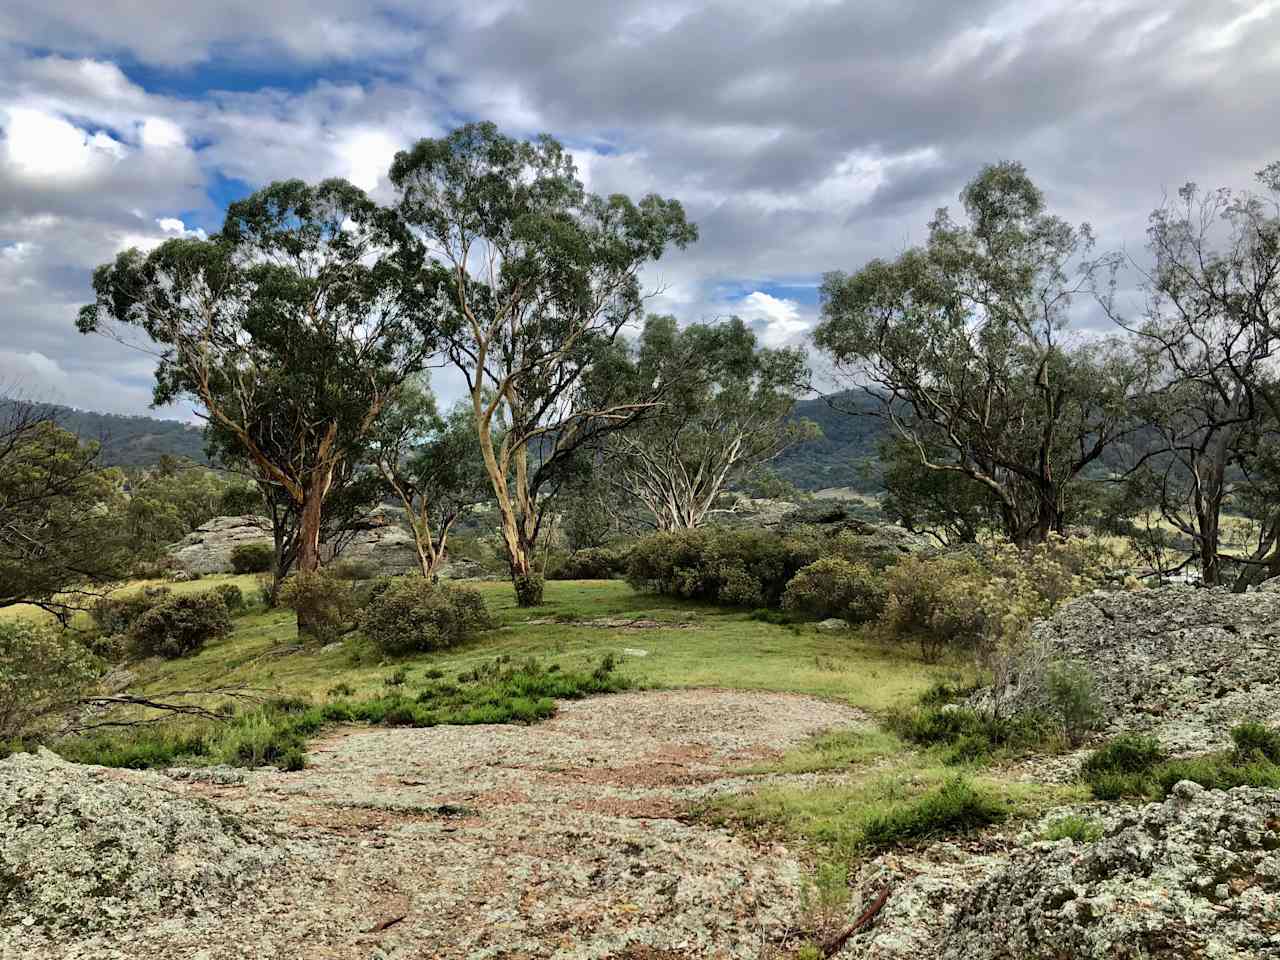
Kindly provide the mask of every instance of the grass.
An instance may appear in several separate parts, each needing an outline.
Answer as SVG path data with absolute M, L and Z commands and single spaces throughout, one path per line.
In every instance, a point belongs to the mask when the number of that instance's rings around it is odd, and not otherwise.
M 958 777 L 954 769 L 931 762 L 925 755 L 908 751 L 882 765 L 869 767 L 864 776 L 837 784 L 814 787 L 770 786 L 709 801 L 698 813 L 707 822 L 736 826 L 808 845 L 819 860 L 853 860 L 892 844 L 957 833 L 1002 820 L 1036 816 L 1058 805 L 1088 799 L 1083 786 L 1006 782 L 993 777 Z
M 398 684 L 396 692 L 362 700 L 338 699 L 316 705 L 302 698 L 277 698 L 243 712 L 229 712 L 224 724 L 208 721 L 181 726 L 158 725 L 65 740 L 55 745 L 56 752 L 73 761 L 135 769 L 216 763 L 245 767 L 273 765 L 290 771 L 303 768 L 306 740 L 327 724 L 359 722 L 397 726 L 429 727 L 442 724 L 531 723 L 553 715 L 556 699 L 579 699 L 585 696 L 629 689 L 633 682 L 615 673 L 611 658 L 604 658 L 591 672 L 547 668 L 533 659 L 515 666 L 502 658 L 475 668 L 452 681 L 425 679 L 415 691 Z
M 1111 801 L 1129 799 L 1162 799 L 1168 796 L 1177 782 L 1184 780 L 1194 781 L 1207 789 L 1228 789 L 1240 786 L 1280 788 L 1280 735 L 1257 723 L 1243 723 L 1232 729 L 1234 750 L 1170 759 L 1154 738 L 1130 734 L 1121 735 L 1089 756 L 1082 765 L 1082 777 L 1096 799 Z
M 1059 841 L 1065 839 L 1070 839 L 1077 843 L 1091 843 L 1101 838 L 1103 831 L 1102 825 L 1097 821 L 1079 814 L 1063 816 L 1049 824 L 1042 834 L 1041 839 L 1048 841 Z

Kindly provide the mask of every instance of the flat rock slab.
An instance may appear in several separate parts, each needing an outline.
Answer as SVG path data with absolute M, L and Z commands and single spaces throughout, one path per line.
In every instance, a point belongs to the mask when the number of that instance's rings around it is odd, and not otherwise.
M 564 704 L 552 720 L 535 726 L 342 729 L 313 742 L 308 769 L 294 773 L 250 771 L 241 783 L 218 782 L 225 778 L 174 780 L 174 789 L 204 798 L 277 837 L 290 856 L 254 902 L 194 916 L 159 918 L 107 937 L 67 942 L 33 930 L 13 956 L 121 958 L 354 958 L 518 958 L 757 957 L 785 936 L 800 912 L 805 869 L 798 855 L 778 845 L 760 847 L 727 832 L 681 818 L 693 801 L 789 777 L 742 777 L 741 767 L 776 755 L 822 731 L 867 723 L 864 714 L 847 706 L 785 694 L 694 690 L 622 694 Z

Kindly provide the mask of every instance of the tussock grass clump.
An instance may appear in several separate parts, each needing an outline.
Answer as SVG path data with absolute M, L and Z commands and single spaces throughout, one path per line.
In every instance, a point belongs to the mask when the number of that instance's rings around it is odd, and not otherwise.
M 863 842 L 868 849 L 876 850 L 902 843 L 942 835 L 959 833 L 1000 822 L 1007 812 L 992 796 L 975 788 L 964 778 L 956 777 L 946 781 L 942 786 L 896 808 L 869 818 L 863 828 Z
M 1028 713 L 1010 717 L 997 717 L 985 712 L 944 702 L 942 691 L 926 691 L 922 704 L 914 708 L 889 712 L 886 717 L 887 726 L 904 740 L 921 746 L 939 748 L 945 765 L 959 765 L 985 762 L 997 756 L 1019 756 L 1035 750 L 1056 748 L 1059 744 L 1055 723 L 1040 714 Z
M 1261 724 L 1246 722 L 1231 729 L 1235 749 L 1192 757 L 1171 759 L 1154 738 L 1130 734 L 1122 735 L 1089 756 L 1082 766 L 1082 777 L 1098 800 L 1161 799 L 1168 796 L 1178 781 L 1190 780 L 1208 789 L 1229 789 L 1240 786 L 1280 788 L 1280 764 L 1273 758 L 1280 757 L 1280 736 Z
M 1048 841 L 1058 841 L 1068 838 L 1077 843 L 1092 843 L 1103 836 L 1103 826 L 1097 821 L 1082 815 L 1069 815 L 1060 818 L 1049 824 L 1042 834 L 1041 839 Z

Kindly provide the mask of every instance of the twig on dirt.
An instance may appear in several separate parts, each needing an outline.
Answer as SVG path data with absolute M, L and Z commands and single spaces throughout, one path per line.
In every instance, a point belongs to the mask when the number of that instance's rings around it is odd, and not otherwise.
M 848 928 L 841 934 L 826 944 L 822 949 L 823 957 L 828 958 L 833 957 L 855 933 L 866 926 L 878 913 L 882 908 L 887 900 L 891 888 L 886 886 L 862 915 Z
M 127 693 L 81 697 L 77 704 L 92 715 L 100 715 L 117 707 L 138 707 L 156 711 L 156 715 L 139 718 L 106 719 L 91 721 L 85 717 L 69 724 L 65 732 L 73 734 L 106 727 L 138 727 L 158 723 L 175 716 L 186 716 L 216 722 L 226 722 L 230 717 L 225 713 L 192 703 L 174 702 L 180 698 L 197 696 L 206 697 L 213 696 L 259 704 L 267 699 L 265 692 L 242 687 L 223 687 L 162 692 L 146 697 Z

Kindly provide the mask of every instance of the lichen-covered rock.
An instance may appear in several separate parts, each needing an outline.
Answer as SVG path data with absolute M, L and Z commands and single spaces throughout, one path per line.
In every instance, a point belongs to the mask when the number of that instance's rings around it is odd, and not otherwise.
M 180 796 L 165 788 L 164 777 L 68 763 L 42 749 L 37 755 L 17 754 L 0 762 L 0 929 L 12 932 L 35 927 L 83 933 L 125 925 L 160 915 L 183 915 L 229 899 L 258 880 L 282 856 L 269 839 L 207 803 Z
M 920 853 L 887 854 L 864 865 L 856 883 L 863 907 L 888 885 L 891 894 L 872 925 L 852 938 L 842 956 L 867 960 L 918 960 L 924 956 L 953 960 L 1146 960 L 1280 958 L 1280 791 L 1245 788 L 1212 792 L 1184 780 L 1167 801 L 1138 808 L 1120 808 L 1102 817 L 1103 837 L 1091 843 L 1037 841 L 1041 827 L 1016 836 L 992 837 L 982 853 L 939 843 Z
M 1076 660 L 1089 668 L 1096 681 L 1104 718 L 1112 732 L 1133 730 L 1151 733 L 1176 752 L 1196 752 L 1228 746 L 1230 726 L 1246 718 L 1280 724 L 1280 593 L 1268 589 L 1236 595 L 1221 589 L 1172 586 L 1131 592 L 1095 592 L 1068 602 L 1047 620 L 1031 628 L 1032 649 L 1041 664 L 1054 660 Z M 1040 670 L 1026 669 L 1005 694 L 1005 703 L 1015 708 L 1039 707 L 1044 699 Z
M 1066 957 L 1158 960 L 1191 957 L 1244 958 L 1280 957 L 1280 792 L 1244 788 L 1210 792 L 1184 780 L 1166 802 L 1121 811 L 1107 820 L 1105 838 L 1090 844 L 1038 842 L 1014 853 L 1005 867 L 977 885 L 962 899 L 941 937 L 941 956 L 947 960 L 1013 960 Z

